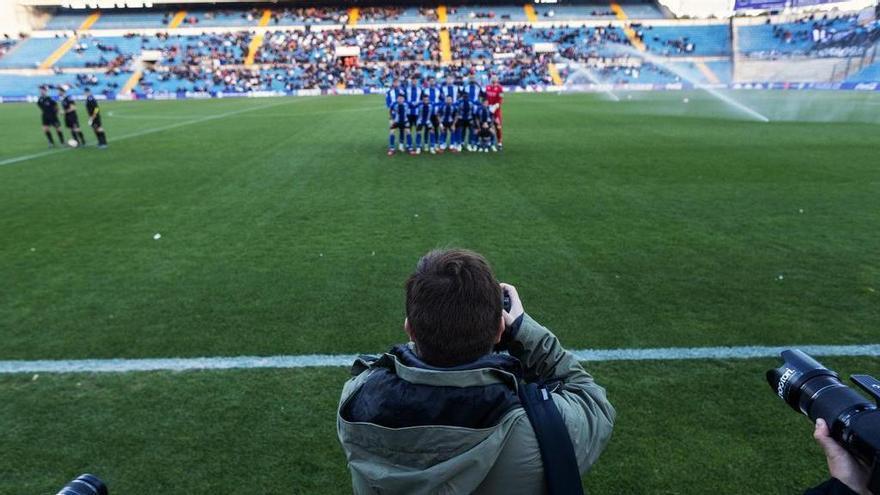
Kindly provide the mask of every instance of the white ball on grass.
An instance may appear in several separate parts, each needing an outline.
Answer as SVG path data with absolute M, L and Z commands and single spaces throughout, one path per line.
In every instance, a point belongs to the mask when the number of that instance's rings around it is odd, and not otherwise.
M 76 148 L 78 145 L 79 144 L 77 140 L 73 139 L 71 139 L 67 141 L 67 145 L 72 148 Z
M 687 104 L 688 102 L 689 104 L 689 98 L 684 98 L 683 101 L 683 103 Z
M 154 240 L 159 240 L 161 238 L 161 234 L 159 233 L 155 233 L 153 237 Z

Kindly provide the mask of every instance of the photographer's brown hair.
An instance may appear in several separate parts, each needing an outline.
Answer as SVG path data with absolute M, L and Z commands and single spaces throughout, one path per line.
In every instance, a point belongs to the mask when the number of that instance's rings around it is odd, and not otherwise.
M 488 262 L 480 255 L 474 252 L 460 249 L 431 251 L 420 259 L 415 270 L 406 281 L 406 312 L 412 337 L 416 344 L 420 357 L 428 364 L 439 367 L 451 367 L 471 362 L 491 352 L 499 332 L 502 310 L 502 290 Z

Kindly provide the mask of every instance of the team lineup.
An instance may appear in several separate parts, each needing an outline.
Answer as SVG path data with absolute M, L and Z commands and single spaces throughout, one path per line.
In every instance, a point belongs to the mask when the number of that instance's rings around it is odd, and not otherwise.
M 464 84 L 457 84 L 452 76 L 447 77 L 444 84 L 437 86 L 435 77 L 430 77 L 421 85 L 419 76 L 413 76 L 406 87 L 402 87 L 399 80 L 395 80 L 385 96 L 390 118 L 388 155 L 393 156 L 396 150 L 416 155 L 425 150 L 433 154 L 449 151 L 457 153 L 464 149 L 477 152 L 500 151 L 502 147 L 502 114 L 503 88 L 495 77 L 484 90 L 472 75 Z
M 54 129 L 60 144 L 64 145 L 65 141 L 58 115 L 59 103 L 48 94 L 48 87 L 44 86 L 40 88 L 40 96 L 37 100 L 37 104 L 41 111 L 42 117 L 42 127 L 50 148 L 57 146 L 51 130 Z M 86 147 L 85 137 L 80 128 L 75 99 L 69 95 L 64 87 L 58 87 L 58 95 L 63 113 L 65 125 L 69 130 L 73 138 L 66 143 L 72 147 Z M 96 99 L 89 88 L 84 89 L 89 126 L 93 129 L 98 142 L 98 148 L 103 149 L 107 147 L 106 135 L 103 128 L 99 105 Z

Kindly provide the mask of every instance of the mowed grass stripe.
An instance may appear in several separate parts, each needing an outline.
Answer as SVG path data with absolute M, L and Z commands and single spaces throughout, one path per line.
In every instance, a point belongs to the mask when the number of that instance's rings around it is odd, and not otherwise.
M 0 361 L 0 374 L 29 373 L 114 373 L 156 371 L 177 371 L 247 369 L 273 369 L 323 367 L 349 367 L 357 357 L 356 355 L 299 355 L 295 356 L 248 356 L 191 358 L 58 360 Z M 880 344 L 841 346 L 814 345 L 774 347 L 758 346 L 736 347 L 676 348 L 586 350 L 570 350 L 578 359 L 585 362 L 618 361 L 667 361 L 717 359 L 747 359 L 776 357 L 786 349 L 797 348 L 813 356 L 880 356 Z
M 880 170 L 873 165 L 880 139 L 875 126 L 843 122 L 822 125 L 796 122 L 761 124 L 725 119 L 716 103 L 694 94 L 686 107 L 666 94 L 615 104 L 590 95 L 511 95 L 505 106 L 506 151 L 500 153 L 386 158 L 387 120 L 380 97 L 306 98 L 295 105 L 245 113 L 113 143 L 113 136 L 153 129 L 157 122 L 107 118 L 111 149 L 65 153 L 0 170 L 0 337 L 4 342 L 0 360 L 345 354 L 381 351 L 403 338 L 403 282 L 420 254 L 438 246 L 465 246 L 481 251 L 492 261 L 500 278 L 519 286 L 528 310 L 572 348 L 640 348 L 808 344 L 851 345 L 875 341 L 880 318 L 880 269 L 873 247 L 880 244 L 880 198 L 876 193 Z M 112 103 L 105 111 L 198 118 L 267 104 L 255 100 Z M 0 157 L 18 156 L 43 147 L 39 128 L 19 125 L 37 116 L 35 107 L 0 107 L 0 121 L 9 132 L 0 143 Z M 809 94 L 802 97 L 835 104 L 838 94 Z M 760 105 L 763 113 L 774 98 L 789 95 L 767 94 Z
M 248 486 L 250 492 L 268 495 L 350 493 L 350 478 L 335 433 L 335 413 L 342 384 L 350 375 L 344 368 L 317 369 L 208 371 L 201 373 L 160 372 L 129 374 L 0 375 L 0 418 L 6 426 L 0 433 L 0 465 L 4 465 L 0 493 L 20 495 L 55 493 L 63 484 L 82 472 L 91 472 L 108 481 L 111 492 L 129 495 L 157 494 L 229 493 L 229 487 Z M 828 477 L 824 456 L 812 440 L 810 423 L 777 398 L 764 379 L 764 372 L 777 364 L 773 358 L 738 361 L 618 362 L 589 363 L 588 369 L 605 388 L 619 415 L 609 448 L 584 480 L 589 493 L 638 494 L 797 494 Z M 822 362 L 845 375 L 852 373 L 880 373 L 880 358 L 829 358 Z

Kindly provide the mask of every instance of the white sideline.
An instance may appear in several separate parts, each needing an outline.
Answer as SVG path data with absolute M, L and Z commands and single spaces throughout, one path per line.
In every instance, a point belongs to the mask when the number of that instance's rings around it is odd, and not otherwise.
M 314 354 L 258 357 L 252 356 L 228 357 L 120 359 L 48 360 L 14 360 L 0 361 L 0 374 L 31 373 L 110 373 L 148 371 L 174 371 L 291 368 L 322 367 L 350 367 L 356 355 L 328 355 Z M 828 345 L 716 347 L 621 349 L 594 350 L 590 349 L 571 351 L 582 361 L 625 361 L 770 358 L 777 357 L 784 349 L 797 348 L 814 356 L 869 356 L 880 357 L 880 344 L 862 345 Z
M 203 117 L 158 127 L 114 137 L 111 135 L 111 144 L 120 141 L 136 137 L 140 137 L 151 134 L 185 126 L 223 118 L 243 113 L 261 110 L 306 100 L 307 99 L 286 99 L 288 100 L 266 105 L 246 108 Z M 0 161 L 0 166 L 9 165 L 22 162 L 29 160 L 72 150 L 72 148 L 65 147 L 62 142 L 61 147 L 37 153 L 10 158 Z

